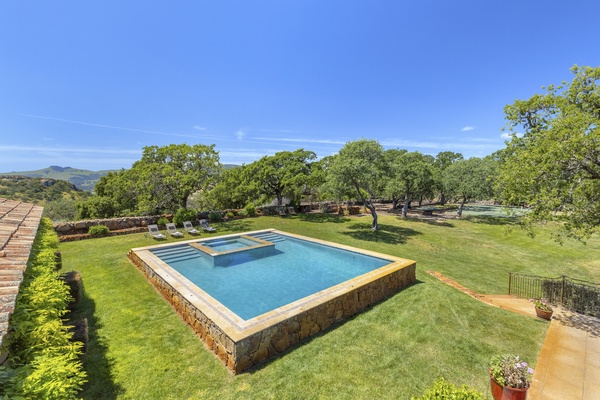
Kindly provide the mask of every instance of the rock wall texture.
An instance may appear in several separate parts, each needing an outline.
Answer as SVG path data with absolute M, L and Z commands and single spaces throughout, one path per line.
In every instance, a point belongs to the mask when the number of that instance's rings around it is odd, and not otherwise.
M 172 221 L 172 215 L 160 215 L 158 216 L 124 217 L 120 218 L 85 220 L 70 222 L 59 223 L 54 225 L 54 229 L 60 236 L 84 234 L 88 234 L 88 230 L 91 226 L 104 225 L 108 227 L 110 231 L 123 231 L 128 230 L 129 233 L 146 230 L 148 225 L 157 223 L 158 219 L 164 217 Z M 136 231 L 134 228 L 142 228 Z

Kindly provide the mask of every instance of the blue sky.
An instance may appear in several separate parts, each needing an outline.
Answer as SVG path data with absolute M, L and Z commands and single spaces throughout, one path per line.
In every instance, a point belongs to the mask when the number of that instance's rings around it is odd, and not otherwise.
M 0 172 L 30 170 L 56 165 L 95 170 L 127 168 L 140 158 L 143 146 L 177 143 L 215 144 L 223 163 L 243 164 L 282 150 L 310 149 L 320 157 L 335 154 L 346 142 L 363 138 L 378 140 L 386 148 L 402 148 L 434 155 L 447 150 L 481 158 L 503 147 L 504 105 L 542 92 L 542 86 L 573 78 L 569 70 L 574 64 L 600 66 L 599 27 L 600 1 L 473 0 L 469 1 L 340 1 L 313 0 L 265 1 L 4 1 L 0 2 Z

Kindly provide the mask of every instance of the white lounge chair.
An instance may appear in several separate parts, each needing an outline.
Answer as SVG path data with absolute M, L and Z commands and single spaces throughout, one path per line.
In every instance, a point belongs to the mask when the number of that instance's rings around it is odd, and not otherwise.
M 148 225 L 149 234 L 155 239 L 159 239 L 161 240 L 166 239 L 166 236 L 160 232 L 160 231 L 157 225 L 155 224 L 150 224 L 152 225 Z
M 215 232 L 216 230 L 215 228 L 211 227 L 205 219 L 204 219 L 200 221 L 200 225 L 203 229 L 204 231 L 209 232 Z
M 184 229 L 190 234 L 191 234 L 195 235 L 200 233 L 199 231 L 195 229 L 190 221 L 187 221 L 183 222 Z
M 165 224 L 167 230 L 170 235 L 174 237 L 183 237 L 183 233 L 179 232 L 176 227 L 174 223 L 169 223 Z

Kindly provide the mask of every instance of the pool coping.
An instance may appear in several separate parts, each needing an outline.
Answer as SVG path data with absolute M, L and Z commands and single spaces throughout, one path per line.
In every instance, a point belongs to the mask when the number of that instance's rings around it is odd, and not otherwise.
M 130 249 L 129 257 L 139 269 L 147 268 L 144 273 L 152 283 L 150 276 L 157 276 L 181 296 L 187 303 L 183 309 L 189 308 L 199 310 L 203 315 L 201 319 L 206 318 L 214 323 L 231 342 L 228 347 L 235 346 L 253 336 L 289 321 L 308 311 L 321 307 L 379 281 L 383 278 L 407 268 L 411 268 L 412 272 L 408 284 L 414 282 L 415 261 L 308 237 L 274 229 L 266 229 L 255 231 L 218 236 L 219 239 L 261 233 L 275 233 L 353 252 L 372 256 L 390 261 L 389 264 L 318 292 L 248 320 L 242 319 L 214 298 L 151 253 L 151 249 L 164 248 L 196 243 L 216 239 L 212 237 L 203 239 L 197 238 L 189 240 Z M 240 369 L 228 363 L 228 367 L 235 373 Z M 182 315 L 188 324 L 195 326 L 195 322 L 187 321 L 186 316 Z M 343 319 L 336 312 L 335 320 Z M 173 294 L 168 294 L 172 298 L 168 300 L 173 304 Z M 364 307 L 351 313 L 360 312 Z M 382 300 L 378 297 L 374 302 Z

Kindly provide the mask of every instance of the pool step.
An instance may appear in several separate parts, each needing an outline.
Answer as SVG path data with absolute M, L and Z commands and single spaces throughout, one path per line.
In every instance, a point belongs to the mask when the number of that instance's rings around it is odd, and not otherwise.
M 286 240 L 285 237 L 279 234 L 268 232 L 264 232 L 266 233 L 259 233 L 248 235 L 259 239 L 260 239 L 276 243 L 277 242 L 281 242 Z
M 164 261 L 168 263 L 172 262 L 176 262 L 189 260 L 201 257 L 201 254 L 194 248 L 190 246 L 182 246 L 180 247 L 173 247 L 161 249 L 157 249 L 152 251 L 153 253 Z

